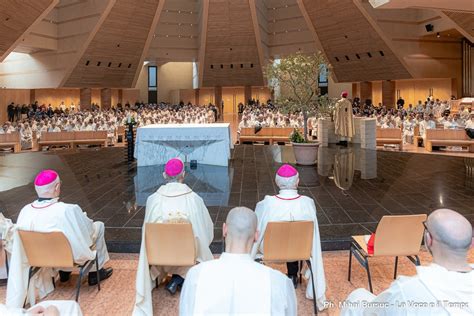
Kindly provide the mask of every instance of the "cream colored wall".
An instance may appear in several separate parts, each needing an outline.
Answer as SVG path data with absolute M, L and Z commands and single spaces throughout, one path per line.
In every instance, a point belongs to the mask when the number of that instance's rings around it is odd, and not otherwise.
M 251 91 L 252 93 L 252 99 L 259 100 L 261 104 L 262 103 L 266 103 L 268 99 L 271 99 L 271 95 L 270 91 L 268 87 L 252 87 Z M 247 100 L 244 100 L 243 103 L 245 104 Z
M 129 104 L 133 104 L 137 101 L 142 101 L 141 95 L 141 91 L 138 89 L 123 89 L 122 96 L 122 104 L 124 105 L 128 102 Z M 145 102 L 148 100 L 146 99 L 142 100 Z
M 173 94 L 172 90 L 189 89 L 193 89 L 193 71 L 191 62 L 170 62 L 158 67 L 158 102 L 172 102 L 174 95 L 176 98 L 176 93 Z M 178 94 L 177 94 L 179 99 L 179 92 Z
M 193 89 L 193 77 L 192 62 L 170 62 L 158 67 L 158 102 L 179 102 L 180 96 L 179 90 L 184 89 Z M 140 91 L 140 100 L 146 102 L 148 101 L 148 65 L 145 65 L 141 71 L 135 88 Z
M 340 98 L 342 90 L 343 91 L 347 91 L 349 95 L 350 96 L 347 97 L 352 98 L 352 83 L 336 83 L 332 78 L 332 76 L 329 76 L 328 85 L 328 96 L 332 98 Z

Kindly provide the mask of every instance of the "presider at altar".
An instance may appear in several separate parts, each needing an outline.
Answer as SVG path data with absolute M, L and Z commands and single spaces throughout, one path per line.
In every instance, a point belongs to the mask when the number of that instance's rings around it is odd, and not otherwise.
M 140 251 L 139 262 L 136 280 L 136 300 L 133 315 L 153 315 L 152 298 L 152 292 L 154 281 L 158 277 L 159 284 L 170 273 L 172 276 L 171 281 L 167 284 L 166 288 L 171 294 L 175 294 L 178 288 L 182 286 L 185 280 L 187 271 L 190 267 L 149 267 L 144 239 L 146 223 L 163 223 L 175 221 L 186 221 L 191 223 L 196 242 L 197 261 L 202 262 L 212 260 L 213 256 L 209 247 L 213 239 L 213 232 L 214 226 L 203 200 L 184 183 L 185 173 L 184 163 L 178 157 L 167 161 L 163 175 L 168 184 L 163 185 L 153 194 L 147 199 L 144 223 L 142 230 L 142 242 Z

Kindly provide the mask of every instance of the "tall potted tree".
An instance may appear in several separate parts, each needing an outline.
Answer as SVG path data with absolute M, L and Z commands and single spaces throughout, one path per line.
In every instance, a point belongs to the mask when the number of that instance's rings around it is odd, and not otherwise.
M 302 113 L 304 120 L 304 129 L 303 136 L 296 128 L 290 136 L 297 164 L 306 165 L 313 165 L 316 161 L 319 142 L 308 141 L 308 117 L 313 116 L 328 115 L 334 105 L 335 101 L 325 96 L 320 96 L 319 93 L 318 79 L 321 71 L 326 63 L 322 54 L 320 52 L 313 54 L 309 54 L 297 53 L 289 55 L 279 60 L 279 62 L 270 62 L 265 68 L 265 72 L 269 85 L 275 90 L 281 91 L 276 99 L 276 103 L 279 110 L 286 113 Z

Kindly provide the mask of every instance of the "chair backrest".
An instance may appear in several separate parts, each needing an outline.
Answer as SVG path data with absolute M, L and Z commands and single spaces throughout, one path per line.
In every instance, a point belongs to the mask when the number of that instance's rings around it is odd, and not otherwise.
M 242 136 L 251 136 L 255 135 L 254 130 L 254 128 L 242 128 L 240 134 Z
M 85 140 L 98 139 L 102 139 L 106 140 L 107 138 L 107 131 L 78 131 L 74 132 L 74 139 L 77 140 Z
M 0 134 L 0 143 L 5 143 L 20 142 L 20 136 L 19 132 L 11 132 L 13 133 L 5 134 Z
M 465 131 L 466 130 L 461 129 L 457 130 L 458 129 L 429 129 L 427 130 L 426 131 L 426 139 L 429 140 L 469 140 L 469 139 Z
M 71 246 L 65 235 L 61 232 L 36 232 L 23 230 L 19 230 L 19 235 L 22 241 L 23 247 L 26 253 L 30 266 L 37 267 L 65 267 L 70 268 L 74 267 L 74 261 Z
M 191 223 L 145 223 L 145 242 L 148 260 L 148 265 L 171 266 L 191 266 L 195 264 L 196 252 L 195 240 Z
M 377 128 L 376 131 L 376 138 L 386 138 L 401 139 L 401 130 L 398 128 Z
M 117 131 L 118 134 L 124 134 L 125 132 L 125 127 L 123 126 L 118 126 Z
M 418 214 L 416 215 L 405 215 L 383 216 L 378 225 L 376 230 L 374 246 L 374 256 L 402 256 L 415 255 L 419 253 L 424 231 L 423 221 L 427 219 L 427 214 Z
M 264 238 L 264 261 L 274 261 L 289 262 L 309 259 L 311 256 L 313 240 L 314 222 L 310 221 L 295 221 L 291 222 L 269 222 L 266 227 Z
M 293 132 L 294 128 L 290 128 L 284 127 L 285 128 L 277 127 L 276 128 L 272 128 L 272 136 L 283 137 L 287 137 L 289 138 L 291 133 Z
M 63 131 L 59 132 L 45 132 L 41 133 L 40 141 L 67 141 L 74 140 L 74 132 L 68 132 Z

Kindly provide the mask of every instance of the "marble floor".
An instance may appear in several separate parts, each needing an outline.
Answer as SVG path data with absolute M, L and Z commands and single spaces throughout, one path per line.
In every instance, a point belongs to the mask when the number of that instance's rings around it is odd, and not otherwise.
M 300 193 L 315 199 L 322 242 L 324 250 L 346 249 L 351 234 L 367 234 L 375 230 L 378 221 L 383 215 L 426 213 L 441 207 L 451 208 L 465 215 L 470 221 L 474 223 L 474 178 L 468 174 L 467 164 L 473 165 L 472 159 L 468 158 L 408 153 L 364 150 L 357 147 L 342 148 L 332 147 L 319 149 L 317 166 L 307 167 L 297 166 L 301 176 Z M 125 163 L 125 148 L 103 148 L 34 153 L 8 154 L 0 155 L 0 212 L 15 222 L 21 208 L 36 198 L 32 182 L 35 175 L 40 169 L 51 168 L 57 170 L 62 178 L 62 201 L 79 204 L 92 219 L 103 221 L 106 227 L 106 239 L 111 252 L 138 252 L 141 238 L 141 228 L 145 212 L 146 199 L 163 183 L 162 176 L 163 166 L 141 167 Z M 229 167 L 199 165 L 193 170 L 187 167 L 186 183 L 204 199 L 215 225 L 213 252 L 220 253 L 222 249 L 222 224 L 231 208 L 242 205 L 252 208 L 267 194 L 277 194 L 277 188 L 274 182 L 275 171 L 284 162 L 294 163 L 294 158 L 291 146 L 237 145 L 233 151 Z

